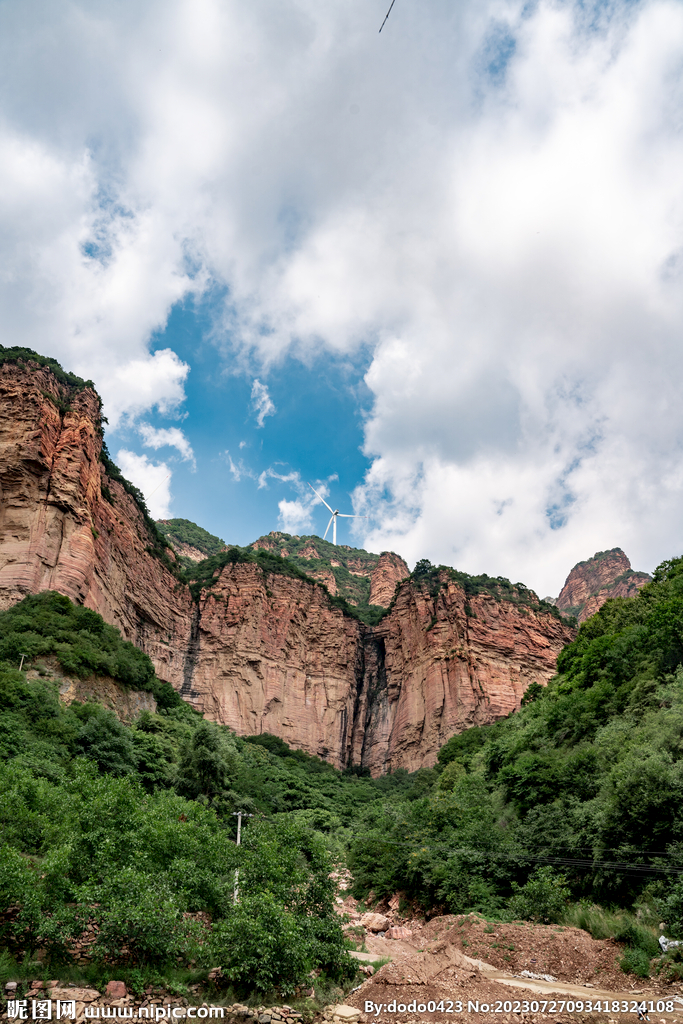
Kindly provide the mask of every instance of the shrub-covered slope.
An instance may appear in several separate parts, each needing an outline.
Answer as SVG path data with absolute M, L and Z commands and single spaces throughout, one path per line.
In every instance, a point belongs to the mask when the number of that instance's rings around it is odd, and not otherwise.
M 439 905 L 451 910 L 501 911 L 533 870 L 564 872 L 574 896 L 626 905 L 643 895 L 662 900 L 683 898 L 683 886 L 668 869 L 683 869 L 683 558 L 660 565 L 653 580 L 634 599 L 613 599 L 581 627 L 576 641 L 566 647 L 557 662 L 560 673 L 547 688 L 532 687 L 521 710 L 503 721 L 454 736 L 440 751 L 437 770 L 418 772 L 410 801 L 381 809 L 369 807 L 352 843 L 351 861 L 359 894 L 372 888 L 377 895 L 400 889 L 427 908 Z M 680 907 L 669 924 L 680 928 Z
M 59 594 L 43 593 L 0 614 L 0 905 L 0 945 L 17 958 L 43 956 L 57 964 L 73 960 L 75 941 L 91 936 L 85 952 L 92 962 L 147 968 L 191 961 L 208 968 L 220 964 L 235 986 L 291 993 L 315 968 L 338 980 L 355 972 L 345 953 L 339 919 L 333 910 L 332 853 L 341 853 L 346 828 L 356 817 L 358 808 L 406 785 L 405 773 L 379 783 L 353 774 L 346 775 L 268 735 L 240 741 L 226 729 L 206 722 L 172 691 L 155 680 L 148 658 L 122 640 L 96 613 L 75 606 Z M 126 684 L 148 687 L 157 694 L 159 713 L 143 712 L 132 728 L 125 726 L 99 704 L 61 704 L 55 682 L 44 678 L 27 681 L 25 668 L 48 653 L 74 674 L 104 671 Z M 240 849 L 234 843 L 237 810 L 255 815 L 244 826 Z M 235 868 L 240 867 L 240 901 L 233 903 Z
M 365 609 L 369 608 L 370 576 L 379 559 L 379 555 L 345 545 L 336 545 L 315 535 L 296 536 L 272 531 L 268 536 L 259 538 L 252 547 L 277 553 L 291 561 L 307 574 L 330 584 L 334 581 L 336 592 L 350 604 Z
M 176 518 L 168 520 L 157 520 L 156 525 L 160 533 L 178 549 L 180 559 L 185 565 L 201 560 L 201 556 L 209 557 L 224 549 L 226 545 L 222 539 L 212 534 L 189 520 Z M 189 558 L 181 553 L 183 548 L 193 549 L 197 554 Z

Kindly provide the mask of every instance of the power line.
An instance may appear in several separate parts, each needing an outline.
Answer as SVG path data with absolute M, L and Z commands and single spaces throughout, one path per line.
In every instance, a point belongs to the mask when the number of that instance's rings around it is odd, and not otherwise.
M 465 848 L 449 847 L 446 843 L 428 846 L 421 844 L 416 847 L 404 842 L 388 840 L 378 840 L 387 845 L 401 847 L 412 847 L 413 852 L 432 852 L 445 851 L 452 855 L 461 854 L 474 859 L 483 859 L 517 861 L 528 861 L 542 864 L 572 866 L 587 869 L 601 868 L 639 875 L 647 874 L 664 875 L 683 875 L 683 867 L 659 866 L 648 864 L 637 864 L 626 862 L 584 858 L 573 858 L 542 856 L 537 856 L 523 852 L 484 851 Z
M 379 30 L 380 34 L 390 14 L 396 0 L 392 0 L 391 4 L 383 22 Z

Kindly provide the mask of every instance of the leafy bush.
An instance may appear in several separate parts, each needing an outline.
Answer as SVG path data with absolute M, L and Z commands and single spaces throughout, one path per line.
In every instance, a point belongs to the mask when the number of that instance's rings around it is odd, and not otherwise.
M 101 905 L 96 914 L 99 930 L 94 950 L 95 955 L 110 962 L 122 962 L 137 966 L 166 966 L 182 956 L 185 963 L 197 955 L 202 928 L 198 923 L 182 916 L 187 906 L 183 891 L 163 877 L 153 877 L 132 867 L 128 867 L 108 877 L 97 895 Z
M 645 978 L 649 977 L 650 973 L 650 959 L 645 951 L 637 947 L 633 947 L 625 950 L 623 955 L 619 962 L 622 970 L 626 973 L 634 974 L 638 977 Z
M 331 935 L 331 922 L 327 922 L 326 934 L 321 936 L 321 922 L 314 917 L 301 916 L 288 910 L 269 893 L 245 897 L 225 918 L 214 927 L 211 940 L 212 960 L 219 963 L 228 979 L 239 988 L 254 987 L 257 991 L 266 992 L 276 988 L 286 996 L 306 981 L 311 970 L 321 964 L 341 976 L 352 977 L 356 970 L 345 952 L 341 930 L 338 924 Z
M 513 917 L 545 923 L 556 923 L 561 920 L 570 895 L 565 876 L 554 872 L 551 866 L 546 865 L 536 869 L 523 887 L 514 886 L 514 894 L 508 904 L 508 911 Z
M 512 584 L 506 577 L 489 577 L 486 573 L 474 576 L 445 565 L 434 566 L 428 559 L 421 559 L 416 564 L 409 578 L 414 585 L 427 590 L 433 599 L 437 599 L 444 581 L 450 580 L 460 585 L 464 591 L 467 598 L 481 594 L 488 594 L 498 600 L 505 600 L 550 614 L 559 619 L 564 618 L 556 606 L 538 598 L 534 592 L 521 583 Z M 466 614 L 472 615 L 471 607 L 466 600 Z

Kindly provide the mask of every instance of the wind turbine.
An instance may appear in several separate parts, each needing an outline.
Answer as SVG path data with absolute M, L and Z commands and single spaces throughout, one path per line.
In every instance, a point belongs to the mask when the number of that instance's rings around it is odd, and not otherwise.
M 331 524 L 333 527 L 333 538 L 332 543 L 336 546 L 337 517 L 350 518 L 368 518 L 365 516 L 357 516 L 349 514 L 345 514 L 341 513 L 337 510 L 333 510 L 309 482 L 309 485 L 316 495 L 320 500 L 332 514 L 330 521 L 329 521 L 323 538 L 325 540 Z

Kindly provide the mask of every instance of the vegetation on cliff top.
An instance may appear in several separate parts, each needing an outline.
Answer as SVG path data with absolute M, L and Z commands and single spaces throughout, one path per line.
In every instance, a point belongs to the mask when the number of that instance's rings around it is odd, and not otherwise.
M 569 625 L 576 626 L 576 621 L 571 617 L 562 615 L 554 605 L 547 601 L 538 598 L 535 592 L 521 583 L 512 584 L 509 580 L 503 577 L 490 577 L 486 573 L 474 576 L 444 565 L 435 566 L 427 558 L 417 562 L 410 578 L 412 584 L 421 588 L 426 587 L 433 598 L 437 598 L 445 579 L 453 581 L 463 588 L 467 598 L 481 594 L 487 594 L 499 601 L 503 600 L 550 614 Z M 472 614 L 468 601 L 466 607 L 467 614 Z
M 369 609 L 370 585 L 370 575 L 379 560 L 379 555 L 346 545 L 335 545 L 314 535 L 299 536 L 273 531 L 267 536 L 259 538 L 252 544 L 279 554 L 299 567 L 310 576 L 319 577 L 326 583 L 332 577 L 337 590 L 337 595 L 367 614 Z
M 226 543 L 220 538 L 210 533 L 189 520 L 176 518 L 168 520 L 157 520 L 156 525 L 159 531 L 174 545 L 187 545 L 196 549 L 208 558 L 226 548 Z M 192 559 L 184 559 L 184 565 L 194 560 Z
M 330 595 L 327 587 L 323 582 L 308 575 L 294 561 L 268 550 L 259 548 L 231 546 L 228 550 L 220 552 L 202 561 L 187 566 L 184 577 L 189 584 L 194 599 L 198 600 L 202 591 L 210 588 L 216 582 L 221 570 L 228 564 L 252 564 L 258 566 L 266 576 L 272 574 L 294 578 L 321 588 L 326 594 L 331 605 L 349 616 L 371 625 L 376 624 L 386 612 L 385 609 L 365 604 L 357 606 L 350 605 L 342 595 Z
M 57 360 L 43 356 L 28 348 L 18 346 L 12 347 L 7 347 L 0 345 L 0 364 L 12 364 L 19 365 L 28 370 L 34 369 L 36 365 L 50 370 L 59 383 L 69 388 L 79 391 L 90 388 L 97 394 L 94 384 L 91 380 L 85 380 L 74 374 L 64 370 Z
M 319 586 L 327 592 L 333 606 L 368 624 L 376 624 L 386 612 L 382 607 L 369 605 L 370 587 L 370 573 L 381 556 L 346 545 L 334 545 L 315 536 L 295 536 L 275 531 L 246 547 L 232 546 L 226 551 L 224 543 L 187 520 L 174 520 L 157 524 L 171 542 L 176 541 L 192 544 L 210 557 L 199 563 L 181 557 L 195 600 L 201 590 L 211 586 L 214 576 L 225 564 L 250 563 L 259 565 L 264 572 L 293 577 Z M 337 593 L 333 595 L 328 589 L 332 576 Z

